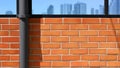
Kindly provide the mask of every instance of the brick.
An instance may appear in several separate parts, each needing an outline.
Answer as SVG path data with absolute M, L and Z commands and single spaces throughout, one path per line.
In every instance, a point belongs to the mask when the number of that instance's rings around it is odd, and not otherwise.
M 115 33 L 116 31 L 116 36 L 120 36 L 120 30 L 116 30 Z
M 120 28 L 120 24 L 108 24 L 108 29 L 111 30 L 119 30 Z
M 51 27 L 52 30 L 68 30 L 69 29 L 69 25 L 67 24 L 52 24 Z
M 90 24 L 89 27 L 90 30 L 103 30 L 107 29 L 107 25 L 105 24 Z
M 29 21 L 29 23 L 43 23 L 43 18 L 30 18 Z
M 43 44 L 43 48 L 46 48 L 44 49 L 49 48 L 51 49 L 52 48 L 60 48 L 60 44 Z
M 21 21 L 17 18 L 10 18 L 10 24 L 19 24 L 20 22 Z
M 19 50 L 1 50 L 1 54 L 19 54 Z
M 2 30 L 19 30 L 19 25 L 2 25 Z
M 71 26 L 70 24 L 70 29 L 73 30 L 87 30 L 88 29 L 88 25 L 84 24 L 72 24 Z
M 8 24 L 8 22 L 9 22 L 7 18 L 3 19 L 0 19 L 0 24 Z
M 19 37 L 3 37 L 2 40 L 2 42 L 19 42 L 19 40 L 20 42 Z
M 114 43 L 100 43 L 99 46 L 101 48 L 116 48 L 116 45 L 118 44 Z
M 66 67 L 70 66 L 70 63 L 68 62 L 53 62 L 52 65 L 52 67 Z
M 85 60 L 89 61 L 87 60 L 91 61 L 95 61 L 96 59 L 96 61 L 100 59 L 99 58 L 97 55 L 82 55 L 81 58 L 81 60 Z
M 62 60 L 65 61 L 71 61 L 80 60 L 80 56 L 73 56 L 69 55 L 71 56 L 62 56 Z
M 80 47 L 81 45 L 81 48 L 98 48 L 98 43 L 81 43 Z
M 49 31 L 45 30 L 47 31 L 42 31 L 41 34 L 43 36 L 60 36 L 60 31 L 51 30 L 53 31 L 51 31 L 47 30 Z
M 97 31 L 93 31 L 92 29 L 92 31 L 88 30 L 80 30 L 82 31 L 78 31 L 80 32 L 80 36 L 97 36 L 98 34 L 98 32 Z
M 8 31 L 0 31 L 0 36 L 8 36 L 9 35 Z
M 102 67 L 105 66 L 106 66 L 106 62 L 90 62 L 90 66 L 93 66 L 93 67 L 94 68 L 94 66 L 98 66 Z
M 72 67 L 76 67 L 85 66 L 89 66 L 88 62 L 72 62 L 71 65 Z
M 92 42 L 105 42 L 106 41 L 106 37 L 100 37 L 92 36 L 94 37 L 89 37 L 89 41 Z
M 52 23 L 55 24 L 62 23 L 62 18 L 45 18 L 45 23 L 48 24 Z
M 10 44 L 10 48 L 19 48 L 20 46 L 20 44 Z
M 101 22 L 104 24 L 117 23 L 118 23 L 118 18 L 101 18 Z
M 33 42 L 50 42 L 50 37 L 32 37 L 30 41 Z
M 71 42 L 83 42 L 87 41 L 87 37 L 81 37 L 75 36 L 71 36 L 70 39 Z
M 36 24 L 31 24 L 30 23 L 29 28 L 32 32 L 34 30 L 35 31 L 39 31 L 40 33 L 40 30 L 49 30 L 50 28 L 50 24 L 44 24 L 34 23 Z
M 60 61 L 61 59 L 61 57 L 59 56 L 44 56 L 43 59 L 45 61 Z
M 117 56 L 113 55 L 108 55 L 102 56 L 101 54 L 100 59 L 102 61 L 117 61 Z
M 41 55 L 30 55 L 29 58 L 30 61 L 42 61 L 42 59 L 43 59 Z
M 51 66 L 51 62 L 29 62 L 29 66 L 40 66 L 43 67 L 41 66 L 46 67 L 50 67 Z
M 69 38 L 67 37 L 52 37 L 51 40 L 53 42 L 68 42 L 69 40 Z
M 29 36 L 33 36 L 32 37 L 36 36 L 40 36 L 41 34 L 41 32 L 39 31 L 29 31 Z
M 35 48 L 41 48 L 41 44 L 38 43 L 34 44 L 36 43 L 31 43 L 30 42 L 29 47 L 34 49 Z
M 118 60 L 120 61 L 120 56 L 118 56 Z
M 39 31 L 40 29 L 40 24 L 36 23 L 37 24 L 29 24 L 29 27 L 30 31 L 34 31 L 32 30 L 36 31 L 34 30 Z
M 19 67 L 19 62 L 2 62 L 2 67 Z
M 107 54 L 114 55 L 120 54 L 120 53 L 119 49 L 108 49 L 107 53 L 108 52 Z
M 38 53 L 37 51 L 35 52 L 39 54 L 43 53 L 41 54 L 50 54 L 50 50 L 42 50 L 41 49 L 41 53 L 39 53 L 40 51 Z
M 120 62 L 115 61 L 117 62 L 112 61 L 114 62 L 110 61 L 112 62 L 107 62 L 107 66 L 120 66 Z
M 106 49 L 90 49 L 89 52 L 91 54 L 106 54 Z
M 70 54 L 88 54 L 88 49 L 72 49 L 71 51 L 70 49 Z
M 69 51 L 67 50 L 61 49 L 57 49 L 59 50 L 51 50 L 51 54 L 68 54 Z
M 62 48 L 68 49 L 68 48 L 72 49 L 73 48 L 79 48 L 79 47 L 78 43 L 63 43 L 62 46 Z
M 50 54 L 50 50 L 42 50 L 38 49 L 36 50 L 35 48 L 34 50 L 30 50 L 30 54 L 41 54 L 39 55 L 44 54 L 42 55 L 46 54 Z
M 50 29 L 50 24 L 40 24 L 40 29 L 42 30 L 46 30 Z
M 118 40 L 119 39 L 115 36 L 108 36 L 107 38 L 107 42 L 117 42 Z
M 99 35 L 102 36 L 113 36 L 117 34 L 113 31 L 99 31 Z
M 78 36 L 79 34 L 79 32 L 77 31 L 62 31 L 62 36 Z
M 81 23 L 88 24 L 95 24 L 99 23 L 99 18 L 83 18 L 83 22 Z
M 3 61 L 9 61 L 10 60 L 10 56 L 0 56 L 0 60 Z
M 72 24 L 81 23 L 81 18 L 64 18 L 64 23 L 67 24 Z
M 0 48 L 9 48 L 9 44 L 0 44 Z
M 10 31 L 10 36 L 20 36 L 20 31 Z
M 10 59 L 13 60 L 19 60 L 21 58 L 18 56 L 10 56 Z

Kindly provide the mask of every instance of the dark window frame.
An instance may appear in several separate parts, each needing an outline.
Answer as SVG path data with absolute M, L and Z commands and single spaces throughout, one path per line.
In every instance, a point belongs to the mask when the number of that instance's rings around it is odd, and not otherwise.
M 86 18 L 113 18 L 120 17 L 120 15 L 109 15 L 109 0 L 104 0 L 104 15 L 59 15 L 61 14 L 57 15 L 51 15 L 37 14 L 32 14 L 32 0 L 29 0 L 29 10 L 30 8 L 29 13 L 29 17 L 32 18 L 36 18 L 47 17 L 48 18 L 53 17 L 57 18 L 55 17 L 76 17 L 81 18 L 79 17 Z M 18 0 L 16 0 L 16 7 L 17 5 L 16 10 L 17 14 L 15 15 L 0 15 L 0 17 L 17 17 L 18 11 L 19 11 L 18 8 Z

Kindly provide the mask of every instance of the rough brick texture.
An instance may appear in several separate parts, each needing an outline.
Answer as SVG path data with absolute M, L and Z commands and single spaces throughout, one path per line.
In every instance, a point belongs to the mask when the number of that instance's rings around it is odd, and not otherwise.
M 118 18 L 30 18 L 29 21 L 29 68 L 119 68 L 120 66 L 120 19 Z M 15 18 L 0 18 L 0 67 L 2 68 L 6 67 L 11 68 L 19 68 L 19 36 L 19 19 Z

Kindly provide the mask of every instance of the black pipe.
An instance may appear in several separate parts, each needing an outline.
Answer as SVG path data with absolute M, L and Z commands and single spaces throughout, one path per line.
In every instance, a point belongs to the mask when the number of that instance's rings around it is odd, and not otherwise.
M 28 19 L 26 18 L 22 18 L 24 19 L 20 19 L 20 68 L 28 68 Z
M 28 13 L 29 11 L 29 7 L 28 2 L 29 0 L 18 0 L 18 17 L 20 20 L 20 68 L 28 68 L 28 17 L 29 13 Z

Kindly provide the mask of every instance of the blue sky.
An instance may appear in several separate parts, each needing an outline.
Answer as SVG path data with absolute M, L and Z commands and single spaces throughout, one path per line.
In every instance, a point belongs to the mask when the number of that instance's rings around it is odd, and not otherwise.
M 33 10 L 33 14 L 39 14 L 46 13 L 46 11 L 49 5 L 52 5 L 50 4 L 54 5 L 54 12 L 57 14 L 61 13 L 60 12 L 60 4 L 67 4 L 65 3 L 71 4 L 75 4 L 77 2 L 83 2 L 87 4 L 87 13 L 89 14 L 90 13 L 90 9 L 92 8 L 99 9 L 99 5 L 103 5 L 104 4 L 104 0 L 32 0 L 32 4 L 33 4 L 32 8 Z M 1 0 L 0 3 L 0 14 L 5 14 L 6 11 L 12 11 L 15 15 L 16 13 L 16 0 Z
M 12 11 L 15 15 L 16 13 L 16 0 L 0 0 L 0 14 L 5 14 L 7 10 L 8 11 Z

